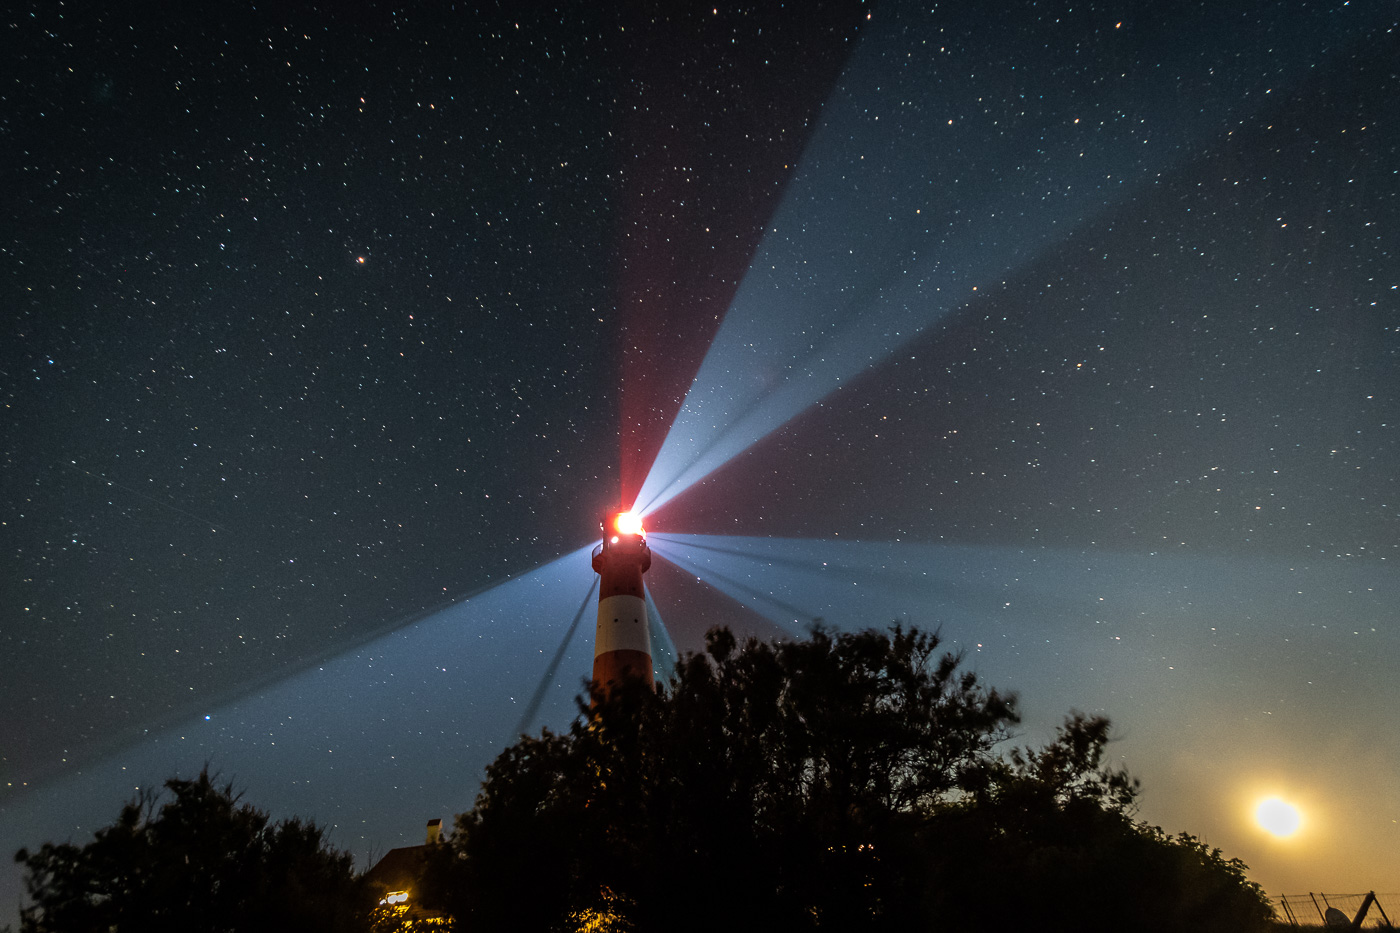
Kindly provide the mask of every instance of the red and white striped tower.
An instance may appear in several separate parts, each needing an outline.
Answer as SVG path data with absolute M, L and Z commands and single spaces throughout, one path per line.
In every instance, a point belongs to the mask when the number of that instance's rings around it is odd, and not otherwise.
M 629 511 L 611 514 L 603 524 L 603 544 L 593 552 L 592 565 L 601 578 L 595 644 L 593 679 L 605 695 L 613 687 L 629 680 L 642 682 L 651 688 L 654 684 L 646 604 L 644 597 L 642 576 L 651 566 L 651 557 L 640 518 Z

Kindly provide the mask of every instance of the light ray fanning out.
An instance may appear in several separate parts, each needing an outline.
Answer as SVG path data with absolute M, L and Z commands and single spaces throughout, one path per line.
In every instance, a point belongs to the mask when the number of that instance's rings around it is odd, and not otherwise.
M 896 3 L 882 8 L 844 72 L 636 500 L 641 513 L 655 511 L 780 426 L 891 355 L 942 318 L 1004 281 L 1079 227 L 1163 175 L 1187 152 L 1223 135 L 1278 84 L 1302 74 L 1321 59 L 1340 26 L 1329 11 L 1296 17 L 1286 35 L 1260 36 L 1222 21 L 1217 29 L 1163 19 L 1148 47 L 1142 34 L 1104 39 L 1122 44 L 1123 71 L 1108 82 L 1085 76 L 1073 42 L 1056 52 L 1053 40 L 1006 17 L 1002 28 L 952 37 L 963 26 L 948 17 Z M 984 76 L 969 75 L 945 48 L 985 48 L 985 60 L 1015 92 L 994 104 L 976 91 Z M 1272 68 L 1225 94 L 1208 82 L 1214 66 L 1266 52 Z M 1190 29 L 1191 42 L 1167 38 L 1173 30 Z
M 667 630 L 650 588 L 643 586 L 648 615 L 649 634 L 653 659 L 654 677 L 658 683 L 668 681 L 673 674 L 678 654 L 675 644 Z
M 1181 694 L 1230 708 L 1248 707 L 1281 676 L 1326 685 L 1329 705 L 1378 691 L 1400 699 L 1380 660 L 1399 648 L 1385 621 L 1400 590 L 1397 574 L 1367 568 L 1284 565 L 1255 560 L 1177 557 L 1032 548 L 959 546 L 882 541 L 836 541 L 652 534 L 649 541 L 656 554 L 690 571 L 765 618 L 799 635 L 818 619 L 838 628 L 857 629 L 901 620 L 924 627 L 943 625 L 945 638 L 997 681 L 1022 686 L 1037 708 L 1055 715 L 1072 706 L 1111 709 L 1128 722 Z M 1328 626 L 1327 619 L 1346 618 L 1345 626 Z
M 598 584 L 596 579 L 589 589 L 573 618 L 545 672 L 542 676 L 530 701 L 515 730 L 517 734 L 527 733 L 537 714 L 545 696 L 553 686 L 560 665 L 574 636 L 589 608 L 593 606 Z
M 229 704 L 175 724 L 97 762 L 0 805 L 0 850 L 11 852 L 47 839 L 77 838 L 109 822 L 135 787 L 156 787 L 171 775 L 192 776 L 206 764 L 246 792 L 250 800 L 282 800 L 279 816 L 300 815 L 332 826 L 336 844 L 362 855 L 363 840 L 401 839 L 403 845 L 421 842 L 419 813 L 403 814 L 394 801 L 411 791 L 414 809 L 427 806 L 427 816 L 449 817 L 471 804 L 484 766 L 519 732 L 513 729 L 527 700 L 540 720 L 557 728 L 571 722 L 593 657 L 591 639 L 560 639 L 579 598 L 597 579 L 590 566 L 590 544 L 417 622 Z M 569 670 L 568 682 L 556 683 L 550 673 Z M 336 772 L 349 769 L 356 778 L 346 784 Z M 548 674 L 535 700 L 526 694 Z

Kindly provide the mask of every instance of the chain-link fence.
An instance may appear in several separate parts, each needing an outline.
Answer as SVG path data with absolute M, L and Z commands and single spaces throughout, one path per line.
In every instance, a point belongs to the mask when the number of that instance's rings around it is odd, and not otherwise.
M 1283 895 L 1270 898 L 1279 921 L 1300 928 L 1349 928 L 1363 908 L 1366 912 L 1360 929 L 1394 929 L 1393 920 L 1400 920 L 1391 910 L 1391 905 L 1400 905 L 1400 894 L 1379 894 L 1372 892 L 1357 894 L 1310 893 Z

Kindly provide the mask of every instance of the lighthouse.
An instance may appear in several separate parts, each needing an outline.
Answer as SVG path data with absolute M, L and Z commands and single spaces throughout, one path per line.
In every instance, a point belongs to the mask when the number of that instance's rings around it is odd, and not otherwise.
M 626 681 L 639 681 L 652 688 L 654 683 L 647 610 L 644 596 L 642 576 L 651 566 L 651 555 L 640 518 L 629 511 L 610 514 L 603 522 L 603 543 L 592 552 L 592 567 L 601 577 L 595 643 L 593 679 L 604 695 Z

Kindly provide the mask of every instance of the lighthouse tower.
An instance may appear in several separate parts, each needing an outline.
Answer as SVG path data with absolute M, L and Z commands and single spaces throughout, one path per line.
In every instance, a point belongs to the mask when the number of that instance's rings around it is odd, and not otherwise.
M 639 681 L 651 687 L 654 683 L 647 610 L 644 598 L 642 576 L 651 566 L 651 554 L 640 518 L 629 511 L 611 514 L 603 523 L 603 543 L 593 551 L 592 567 L 601 577 L 595 644 L 593 679 L 604 694 L 626 681 Z

